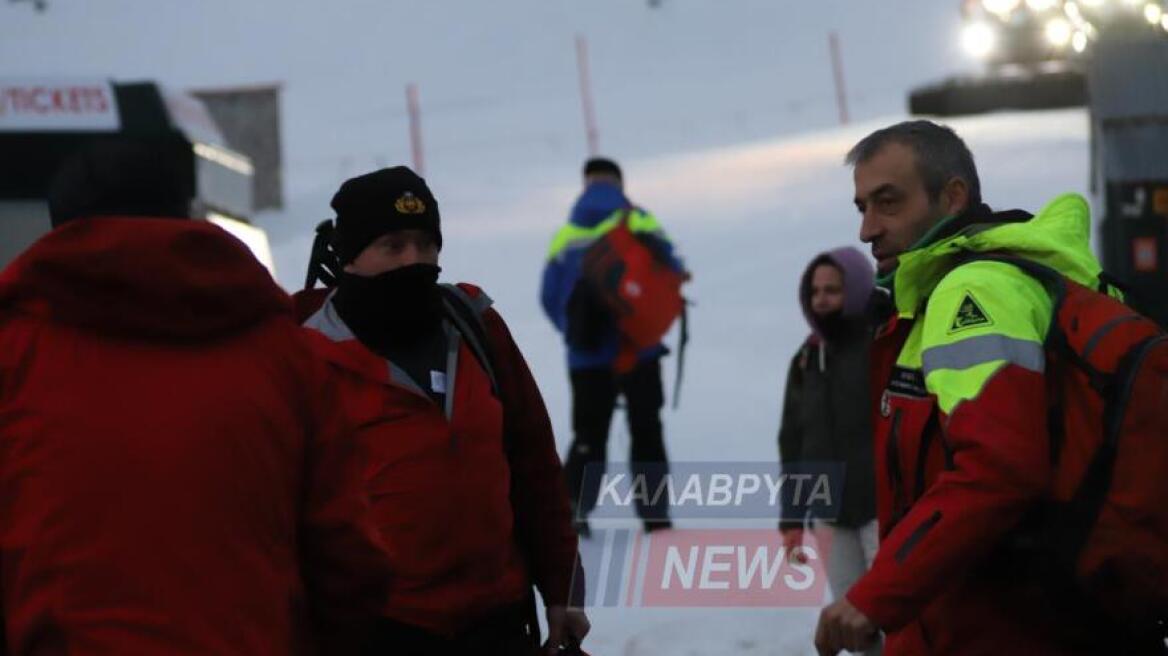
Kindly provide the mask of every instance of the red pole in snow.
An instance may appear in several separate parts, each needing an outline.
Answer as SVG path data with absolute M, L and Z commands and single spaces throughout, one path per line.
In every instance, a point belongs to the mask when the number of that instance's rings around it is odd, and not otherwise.
M 589 156 L 594 157 L 598 154 L 599 146 L 598 132 L 592 94 L 588 54 L 587 39 L 579 33 L 576 37 L 576 49 L 582 107 L 588 146 Z
M 837 102 L 841 124 L 847 125 L 850 119 L 847 102 L 847 97 L 839 39 L 837 33 L 833 31 L 829 35 L 829 46 L 832 63 Z
M 422 141 L 421 122 L 418 89 L 416 84 L 411 83 L 406 86 L 407 105 L 410 125 L 410 137 L 414 169 L 417 174 L 424 177 L 424 154 Z

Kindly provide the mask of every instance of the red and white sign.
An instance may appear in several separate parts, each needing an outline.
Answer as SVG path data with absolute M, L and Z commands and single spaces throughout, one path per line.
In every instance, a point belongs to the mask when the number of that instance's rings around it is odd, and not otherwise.
M 9 131 L 118 131 L 122 125 L 112 85 L 108 81 L 94 80 L 74 80 L 0 79 L 0 132 Z
M 643 578 L 639 605 L 647 607 L 818 607 L 822 605 L 826 591 L 826 558 L 830 552 L 831 535 L 824 531 L 816 531 L 814 546 L 808 545 L 788 554 L 777 532 L 772 529 L 693 529 L 668 531 L 648 536 L 648 554 L 643 572 L 634 573 L 633 579 Z

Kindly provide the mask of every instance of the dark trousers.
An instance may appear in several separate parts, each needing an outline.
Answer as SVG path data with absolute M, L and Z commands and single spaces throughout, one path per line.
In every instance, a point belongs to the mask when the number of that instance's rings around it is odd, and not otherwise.
M 631 446 L 630 461 L 633 476 L 644 474 L 651 490 L 655 490 L 668 470 L 660 413 L 664 400 L 660 359 L 654 358 L 640 363 L 628 374 L 618 376 L 609 369 L 580 369 L 571 372 L 574 440 L 565 465 L 565 477 L 579 518 L 585 517 L 595 507 L 607 456 L 607 442 L 612 417 L 618 396 L 624 396 Z M 642 520 L 661 521 L 668 519 L 668 502 L 664 494 L 659 503 L 650 508 L 639 502 L 635 505 L 637 514 Z
M 385 618 L 378 620 L 370 632 L 371 636 L 362 652 L 364 656 L 535 656 L 540 645 L 540 632 L 533 599 L 522 603 L 508 606 L 495 611 L 465 631 L 455 636 L 438 635 L 419 627 Z

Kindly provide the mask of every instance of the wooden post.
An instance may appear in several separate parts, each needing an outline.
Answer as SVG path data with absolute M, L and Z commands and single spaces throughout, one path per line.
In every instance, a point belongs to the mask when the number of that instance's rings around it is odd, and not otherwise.
M 843 65 L 839 40 L 837 33 L 833 30 L 829 35 L 829 48 L 831 57 L 838 109 L 841 125 L 849 124 L 850 119 L 848 107 Z
M 599 153 L 599 139 L 591 85 L 590 71 L 588 57 L 588 47 L 586 37 L 578 34 L 576 38 L 576 50 L 581 98 L 589 156 L 594 157 Z
M 421 116 L 417 84 L 411 83 L 406 86 L 407 103 L 410 126 L 410 138 L 414 171 L 420 176 L 425 177 L 425 165 L 421 126 Z

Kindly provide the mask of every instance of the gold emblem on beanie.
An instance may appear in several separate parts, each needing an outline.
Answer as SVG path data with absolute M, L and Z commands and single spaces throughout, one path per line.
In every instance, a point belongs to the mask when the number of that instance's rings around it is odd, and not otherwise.
M 423 201 L 411 192 L 405 192 L 402 196 L 397 199 L 395 203 L 395 208 L 398 213 L 410 215 L 419 215 L 425 213 L 426 207 Z

